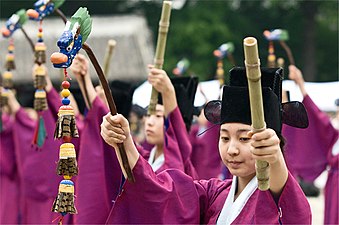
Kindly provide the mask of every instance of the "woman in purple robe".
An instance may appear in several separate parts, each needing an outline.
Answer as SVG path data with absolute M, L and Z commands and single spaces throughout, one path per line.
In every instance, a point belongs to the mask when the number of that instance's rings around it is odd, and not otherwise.
M 80 144 L 78 156 L 77 155 L 79 172 L 75 184 L 75 194 L 77 197 L 75 203 L 78 213 L 73 216 L 74 224 L 103 224 L 105 221 L 113 204 L 112 200 L 117 196 L 121 180 L 121 174 L 118 161 L 114 151 L 112 151 L 112 147 L 106 144 L 102 139 L 100 135 L 100 124 L 102 120 L 102 116 L 109 112 L 108 106 L 99 97 L 94 87 L 89 74 L 89 63 L 84 55 L 78 54 L 74 60 L 70 68 L 77 80 L 85 101 L 86 106 L 88 110 L 84 121 L 83 128 L 80 135 Z M 86 89 L 87 94 L 84 93 Z
M 2 130 L 0 133 L 0 198 L 0 224 L 19 224 L 19 194 L 20 186 L 18 172 L 17 170 L 16 157 L 14 150 L 13 133 L 13 118 L 7 111 L 6 113 L 4 109 L 2 112 Z
M 191 89 L 195 90 L 196 87 L 184 89 L 184 80 L 173 79 L 174 85 L 164 70 L 157 69 L 152 66 L 149 66 L 150 72 L 148 78 L 148 80 L 152 85 L 161 95 L 160 104 L 156 104 L 156 111 L 155 115 L 147 115 L 145 121 L 145 135 L 147 143 L 155 146 L 150 150 L 152 151 L 145 150 L 140 146 L 137 147 L 141 156 L 147 160 L 155 172 L 158 173 L 169 168 L 175 168 L 183 171 L 194 178 L 198 177 L 196 172 L 191 162 L 190 157 L 192 149 L 187 130 L 190 126 L 193 114 L 188 113 L 186 108 L 191 109 L 194 99 L 189 99 L 188 95 L 193 97 L 195 93 L 189 93 Z M 187 120 L 185 125 L 182 113 L 185 113 Z M 178 101 L 181 106 L 179 109 Z
M 280 146 L 281 140 L 279 136 L 281 129 L 280 98 L 281 70 L 274 69 L 268 70 L 262 69 L 262 80 L 269 77 L 274 84 L 263 85 L 264 108 L 267 128 L 260 132 L 254 134 L 251 130 L 251 120 L 247 87 L 240 87 L 234 83 L 224 87 L 222 101 L 214 101 L 206 105 L 205 114 L 208 120 L 220 124 L 219 152 L 223 162 L 234 176 L 232 180 L 223 181 L 216 179 L 195 181 L 180 171 L 171 169 L 158 174 L 154 173 L 149 165 L 139 154 L 131 138 L 128 121 L 120 115 L 106 115 L 101 126 L 101 134 L 105 141 L 111 145 L 117 150 L 117 143 L 123 143 L 136 180 L 135 183 L 125 182 L 107 220 L 106 224 L 119 224 L 128 223 L 139 224 L 143 223 L 160 224 L 245 224 L 311 224 L 311 210 L 306 198 L 298 184 L 288 171 Z M 255 160 L 263 160 L 269 162 L 270 178 L 270 189 L 266 191 L 260 191 L 257 187 L 257 181 L 255 177 Z M 231 73 L 231 79 L 246 79 L 245 69 L 236 68 Z
M 293 65 L 289 65 L 289 78 L 297 84 L 303 96 L 303 103 L 308 113 L 309 121 L 309 128 L 302 130 L 286 125 L 283 126 L 282 132 L 287 141 L 287 146 L 285 154 L 287 164 L 293 175 L 297 178 L 299 178 L 311 183 L 329 166 L 327 182 L 325 188 L 325 209 L 324 224 L 339 224 L 338 209 L 338 176 L 338 165 L 339 151 L 336 149 L 338 145 L 339 132 L 332 124 L 328 115 L 320 110 L 310 97 L 305 89 L 303 76 L 301 71 Z

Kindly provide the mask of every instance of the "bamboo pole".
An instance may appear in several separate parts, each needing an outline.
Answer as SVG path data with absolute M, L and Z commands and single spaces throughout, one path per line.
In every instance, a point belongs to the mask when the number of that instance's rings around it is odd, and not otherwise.
M 107 78 L 109 70 L 110 62 L 112 55 L 114 49 L 116 45 L 116 41 L 112 39 L 110 39 L 107 44 L 106 51 L 106 53 L 104 57 L 104 70 L 103 70 L 106 77 Z
M 248 83 L 250 103 L 251 114 L 252 126 L 252 131 L 255 133 L 262 131 L 266 128 L 266 124 L 264 118 L 263 99 L 262 94 L 261 81 L 260 60 L 258 55 L 258 51 L 257 40 L 252 37 L 248 37 L 243 40 L 245 59 L 245 64 Z M 269 189 L 269 165 L 267 161 L 256 160 L 256 174 L 258 181 L 258 188 L 263 191 Z
M 155 54 L 154 63 L 155 68 L 160 69 L 162 69 L 163 64 L 164 60 L 164 56 L 166 45 L 167 35 L 169 27 L 169 23 L 171 11 L 171 7 L 172 3 L 171 1 L 163 1 L 162 11 L 160 20 L 159 25 L 158 36 L 156 50 Z M 150 115 L 154 115 L 156 111 L 155 112 L 156 105 L 158 101 L 158 94 L 157 90 L 153 87 L 152 88 L 150 103 L 148 108 L 148 112 Z

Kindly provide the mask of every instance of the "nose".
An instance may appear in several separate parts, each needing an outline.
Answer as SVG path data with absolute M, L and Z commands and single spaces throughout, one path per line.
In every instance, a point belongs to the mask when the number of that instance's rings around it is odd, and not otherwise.
M 52 54 L 50 58 L 50 61 L 54 64 L 60 64 L 65 63 L 69 60 L 68 59 L 67 55 L 64 54 L 59 52 L 56 52 Z
M 240 151 L 239 150 L 237 142 L 233 140 L 231 140 L 228 147 L 227 152 L 229 155 L 233 156 L 238 155 Z

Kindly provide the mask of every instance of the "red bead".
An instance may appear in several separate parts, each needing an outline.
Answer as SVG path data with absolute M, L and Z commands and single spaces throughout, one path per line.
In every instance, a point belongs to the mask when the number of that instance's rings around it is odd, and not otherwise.
M 62 82 L 62 86 L 64 89 L 68 89 L 70 87 L 70 83 L 68 81 L 64 81 Z
M 64 143 L 70 143 L 72 138 L 71 136 L 63 136 L 63 139 Z
M 43 31 L 42 28 L 39 28 L 39 32 L 42 32 Z

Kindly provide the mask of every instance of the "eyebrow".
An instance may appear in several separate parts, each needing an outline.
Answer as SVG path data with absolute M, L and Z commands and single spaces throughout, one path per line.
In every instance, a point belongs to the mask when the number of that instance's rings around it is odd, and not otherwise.
M 239 134 L 240 133 L 247 132 L 251 131 L 251 129 L 238 129 L 236 133 Z M 227 129 L 223 128 L 222 127 L 221 132 L 224 132 L 229 133 L 229 131 Z

